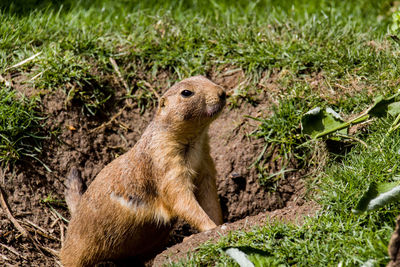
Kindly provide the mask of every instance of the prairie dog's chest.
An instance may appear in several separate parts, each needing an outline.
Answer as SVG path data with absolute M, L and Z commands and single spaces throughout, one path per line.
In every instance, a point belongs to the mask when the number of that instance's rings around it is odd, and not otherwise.
M 189 145 L 189 146 L 185 148 L 185 152 L 184 158 L 186 166 L 193 172 L 193 175 L 197 175 L 201 170 L 203 166 L 204 160 L 206 156 L 207 151 L 206 146 L 207 148 L 207 144 L 205 140 L 200 139 L 199 141 Z

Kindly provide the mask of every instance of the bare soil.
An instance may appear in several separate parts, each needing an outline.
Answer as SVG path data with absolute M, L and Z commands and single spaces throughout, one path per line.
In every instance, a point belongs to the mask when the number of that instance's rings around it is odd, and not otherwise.
M 54 266 L 60 263 L 53 252 L 59 251 L 66 232 L 69 215 L 63 199 L 65 177 L 72 166 L 77 166 L 86 184 L 90 183 L 104 166 L 133 146 L 151 119 L 154 109 L 149 108 L 142 114 L 138 108 L 123 108 L 124 101 L 119 101 L 118 92 L 103 114 L 93 117 L 84 116 L 79 105 L 66 103 L 66 94 L 60 90 L 42 96 L 43 110 L 47 117 L 47 130 L 53 133 L 52 138 L 44 141 L 43 152 L 39 158 L 48 168 L 36 160 L 21 161 L 13 169 L 0 169 L 0 182 L 5 200 L 12 215 L 31 235 L 37 244 L 41 245 L 45 250 L 36 247 L 31 239 L 22 236 L 5 212 L 0 213 L 0 266 Z M 266 92 L 259 96 L 255 96 L 259 102 L 253 106 L 244 100 L 238 108 L 230 109 L 228 106 L 210 128 L 212 155 L 215 160 L 219 176 L 218 181 L 218 189 L 225 223 L 240 221 L 234 224 L 227 224 L 221 233 L 221 227 L 211 232 L 198 234 L 178 245 L 184 238 L 196 232 L 183 222 L 179 222 L 172 233 L 168 246 L 171 248 L 157 257 L 154 263 L 159 264 L 169 255 L 179 257 L 188 251 L 192 250 L 202 242 L 230 230 L 245 229 L 253 225 L 265 223 L 265 218 L 276 213 L 279 218 L 290 220 L 303 214 L 313 214 L 317 207 L 314 203 L 304 205 L 304 182 L 301 178 L 305 171 L 292 172 L 280 179 L 273 190 L 259 184 L 256 170 L 250 167 L 262 150 L 265 142 L 248 135 L 257 128 L 257 122 L 244 116 L 249 115 L 255 117 L 269 112 L 269 106 L 272 101 Z M 246 81 L 243 72 L 239 70 L 235 72 L 226 71 L 219 75 L 209 75 L 213 80 L 226 87 L 227 91 L 232 93 Z M 149 81 L 154 88 L 163 88 L 160 93 L 167 89 L 167 79 L 161 75 L 159 81 Z M 280 170 L 279 164 L 270 164 L 268 170 L 272 173 Z M 121 114 L 106 125 L 115 114 Z M 106 126 L 92 130 L 102 124 Z

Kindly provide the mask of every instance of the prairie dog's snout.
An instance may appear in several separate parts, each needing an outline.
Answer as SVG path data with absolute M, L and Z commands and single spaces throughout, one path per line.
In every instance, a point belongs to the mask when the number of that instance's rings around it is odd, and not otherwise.
M 218 95 L 221 102 L 222 100 L 225 104 L 226 98 L 226 93 L 222 88 L 222 91 L 219 91 Z
M 211 117 L 218 113 L 225 106 L 226 100 L 226 94 L 222 87 L 218 86 L 214 88 L 215 92 L 208 97 L 206 98 L 207 110 L 207 115 Z
M 214 88 L 213 87 L 213 92 L 209 92 L 209 95 L 207 95 L 206 100 L 207 104 L 217 104 L 217 103 L 221 104 L 225 104 L 226 98 L 226 94 L 222 87 L 218 86 Z
M 216 114 L 220 112 L 225 105 L 226 101 L 226 95 L 225 91 L 221 88 L 217 88 L 220 90 L 217 90 L 216 95 L 217 96 L 212 97 L 206 101 L 207 105 L 206 112 L 207 110 L 207 114 L 209 117 L 213 117 Z

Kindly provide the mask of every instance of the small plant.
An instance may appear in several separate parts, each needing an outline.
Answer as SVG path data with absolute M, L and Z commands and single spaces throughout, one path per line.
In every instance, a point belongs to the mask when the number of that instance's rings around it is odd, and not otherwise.
M 54 207 L 54 206 L 58 207 L 67 208 L 67 206 L 65 200 L 63 200 L 57 199 L 52 196 L 52 194 L 49 194 L 47 197 L 41 200 L 41 203 L 45 204 L 47 207 L 61 219 L 68 223 L 69 221 L 57 211 Z
M 104 108 L 107 102 L 114 94 L 112 89 L 99 83 L 95 77 L 88 77 L 83 80 L 78 80 L 73 82 L 67 89 L 67 95 L 66 104 L 68 104 L 75 101 L 81 105 L 85 114 L 95 115 Z
M 52 194 L 50 194 L 45 198 L 40 201 L 45 204 L 58 206 L 65 207 L 66 207 L 66 205 L 65 200 L 56 199 Z
M 363 122 L 371 118 L 380 118 L 390 116 L 395 118 L 387 134 L 388 135 L 400 127 L 400 102 L 399 98 L 400 92 L 390 97 L 386 98 L 382 96 L 378 96 L 370 107 L 360 115 L 348 121 L 343 122 L 339 115 L 329 108 L 325 110 L 318 108 L 316 108 L 306 113 L 302 118 L 302 127 L 303 133 L 309 135 L 314 139 L 332 136 L 338 133 L 347 133 L 346 129 L 350 128 L 350 126 Z

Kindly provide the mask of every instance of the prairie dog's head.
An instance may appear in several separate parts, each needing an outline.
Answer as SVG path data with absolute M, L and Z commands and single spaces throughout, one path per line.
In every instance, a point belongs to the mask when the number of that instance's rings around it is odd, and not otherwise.
M 162 97 L 160 101 L 157 113 L 158 118 L 174 127 L 189 128 L 203 128 L 209 125 L 217 116 L 225 105 L 226 99 L 226 94 L 222 87 L 214 83 L 208 79 L 202 76 L 195 76 L 190 78 L 185 79 L 171 87 Z

